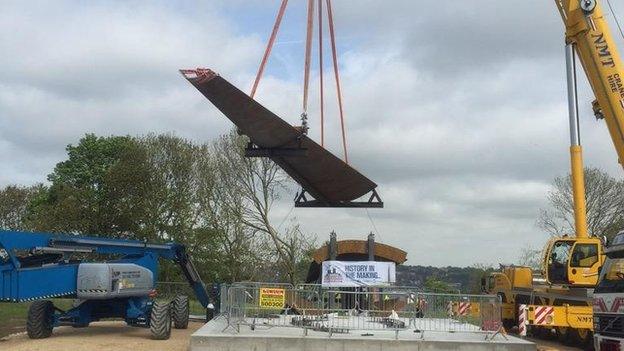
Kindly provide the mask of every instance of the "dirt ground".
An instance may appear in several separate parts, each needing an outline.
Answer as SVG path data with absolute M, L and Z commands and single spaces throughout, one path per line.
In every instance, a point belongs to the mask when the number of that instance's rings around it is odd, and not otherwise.
M 0 350 L 5 351 L 113 351 L 121 350 L 140 351 L 158 351 L 162 350 L 173 351 L 187 351 L 191 334 L 201 327 L 205 323 L 199 322 L 190 322 L 187 330 L 172 329 L 171 339 L 165 341 L 151 340 L 149 329 L 127 327 L 124 322 L 113 321 L 93 323 L 89 328 L 76 329 L 69 327 L 56 328 L 52 337 L 46 339 L 36 340 L 30 340 L 24 332 L 4 339 L 0 339 Z M 528 338 L 538 344 L 538 351 L 577 351 L 581 349 L 563 346 L 555 342 Z
M 25 318 L 18 317 L 20 318 L 8 318 L 0 321 L 0 341 L 4 336 L 21 332 L 25 330 L 24 326 L 26 322 Z
M 568 346 L 564 346 L 554 341 L 547 341 L 538 339 L 534 339 L 530 338 L 527 340 L 529 340 L 536 343 L 537 345 L 537 350 L 540 351 L 580 351 L 583 349 Z
M 31 340 L 23 333 L 0 340 L 0 350 L 5 351 L 107 351 L 119 350 L 140 351 L 158 351 L 162 350 L 173 351 L 184 351 L 188 350 L 190 335 L 204 324 L 199 322 L 189 322 L 189 328 L 184 330 L 172 329 L 171 339 L 163 341 L 152 340 L 149 329 L 129 327 L 122 322 L 97 322 L 86 328 L 77 329 L 69 327 L 60 327 L 55 329 L 53 334 L 49 339 Z

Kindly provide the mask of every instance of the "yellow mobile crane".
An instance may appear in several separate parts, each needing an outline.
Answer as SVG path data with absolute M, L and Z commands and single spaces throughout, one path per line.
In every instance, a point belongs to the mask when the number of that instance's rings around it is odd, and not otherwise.
M 509 266 L 490 275 L 483 285 L 485 291 L 500 295 L 504 303 L 503 318 L 507 327 L 516 324 L 520 313 L 519 306 L 526 303 L 527 309 L 523 318 L 535 334 L 549 334 L 555 331 L 561 341 L 590 345 L 593 330 L 592 307 L 593 288 L 597 285 L 599 271 L 605 261 L 603 241 L 597 235 L 601 233 L 588 233 L 587 226 L 582 150 L 580 139 L 577 96 L 576 57 L 579 58 L 596 98 L 592 105 L 596 119 L 605 120 L 619 158 L 619 163 L 624 164 L 624 69 L 601 5 L 597 0 L 554 0 L 566 27 L 565 44 L 570 130 L 571 179 L 573 191 L 575 226 L 575 235 L 550 239 L 544 251 L 542 266 L 542 279 L 533 276 L 530 268 Z

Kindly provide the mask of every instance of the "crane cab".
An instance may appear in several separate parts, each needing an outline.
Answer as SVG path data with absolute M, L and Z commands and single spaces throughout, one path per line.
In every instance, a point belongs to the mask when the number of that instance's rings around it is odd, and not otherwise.
M 602 240 L 596 237 L 582 238 L 565 237 L 550 239 L 545 252 L 545 263 L 544 272 L 546 280 L 549 284 L 556 284 L 567 285 L 577 287 L 592 287 L 597 285 L 600 268 L 603 264 L 605 259 Z

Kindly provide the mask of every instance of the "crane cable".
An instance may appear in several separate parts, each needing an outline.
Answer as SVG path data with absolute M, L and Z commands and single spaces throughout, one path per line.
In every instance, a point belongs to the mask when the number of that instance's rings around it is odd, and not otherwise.
M 332 9 L 331 4 L 331 0 L 326 0 L 327 8 L 328 20 L 331 43 L 333 63 L 337 94 L 340 118 L 342 135 L 343 148 L 345 163 L 349 164 L 348 163 L 348 159 L 345 129 L 343 107 L 342 101 L 342 97 L 338 67 L 336 44 Z
M 621 36 L 624 40 L 624 32 L 616 14 L 611 4 L 610 0 L 607 0 L 607 3 L 610 10 L 613 16 L 620 33 Z
M 310 67 L 311 55 L 312 41 L 313 27 L 314 5 L 314 0 L 308 0 L 307 17 L 306 39 L 305 50 L 304 76 L 303 97 L 303 113 L 306 114 L 308 105 L 308 91 L 309 83 Z
M 282 0 L 273 28 L 273 29 L 266 47 L 264 55 L 262 59 L 249 97 L 254 98 L 259 82 L 263 74 L 268 58 L 270 55 L 272 48 L 284 14 L 288 1 L 289 0 Z
M 326 0 L 326 5 L 331 46 L 336 89 L 339 111 L 344 160 L 348 165 L 348 157 L 346 137 L 344 112 L 341 88 L 336 45 L 335 30 L 331 0 Z M 305 54 L 304 75 L 302 126 L 305 132 L 307 129 L 307 115 L 309 88 L 309 79 L 312 41 L 314 8 L 314 0 L 308 0 L 308 5 Z M 283 18 L 289 0 L 282 0 L 277 16 L 262 59 L 259 67 L 251 90 L 250 97 L 254 98 L 258 86 L 263 74 Z M 319 63 L 320 83 L 321 125 L 321 146 L 324 146 L 324 100 L 323 67 L 323 37 L 322 33 L 323 29 L 322 12 L 322 0 L 318 0 L 319 10 L 318 18 L 319 28 Z
M 320 95 L 320 136 L 321 146 L 324 147 L 324 88 L 323 65 L 323 35 L 322 6 L 322 0 L 318 0 L 318 28 L 319 56 L 319 73 Z

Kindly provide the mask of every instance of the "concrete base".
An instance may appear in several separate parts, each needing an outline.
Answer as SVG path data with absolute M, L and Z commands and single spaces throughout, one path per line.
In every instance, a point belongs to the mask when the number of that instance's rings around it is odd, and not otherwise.
M 254 330 L 247 326 L 241 326 L 239 332 L 234 331 L 232 327 L 227 328 L 227 324 L 224 318 L 217 318 L 206 324 L 191 336 L 190 351 L 265 351 L 296 350 L 315 351 L 319 350 L 330 351 L 340 351 L 355 350 L 359 351 L 442 350 L 511 351 L 536 351 L 536 344 L 518 338 L 507 335 L 505 339 L 502 335 L 489 336 L 490 340 L 486 340 L 486 333 L 428 331 L 422 333 L 416 332 L 412 329 L 403 330 L 397 334 L 391 330 L 353 330 L 345 334 L 329 334 L 325 332 L 308 330 L 306 336 L 301 328 L 256 326 Z

